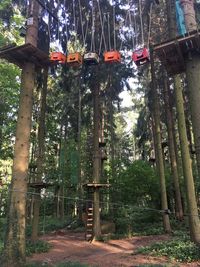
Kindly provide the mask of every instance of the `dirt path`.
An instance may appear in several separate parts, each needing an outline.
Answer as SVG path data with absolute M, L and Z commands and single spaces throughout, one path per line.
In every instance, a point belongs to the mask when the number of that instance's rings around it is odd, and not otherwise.
M 36 262 L 47 263 L 53 266 L 57 263 L 66 262 L 70 261 L 73 262 L 78 262 L 88 264 L 89 266 L 108 267 L 127 267 L 125 266 L 134 267 L 143 264 L 167 264 L 167 266 L 194 267 L 200 266 L 200 263 L 181 264 L 171 263 L 165 258 L 159 258 L 143 255 L 134 255 L 134 251 L 139 247 L 144 246 L 160 241 L 164 241 L 169 239 L 170 237 L 166 235 L 154 236 L 132 237 L 134 238 L 119 240 L 111 240 L 105 243 L 101 242 L 95 242 L 91 243 L 84 241 L 84 233 L 80 233 L 66 232 L 65 234 L 57 233 L 57 234 L 45 236 L 42 239 L 52 244 L 52 249 L 47 253 L 36 254 L 32 257 L 28 259 L 28 262 Z

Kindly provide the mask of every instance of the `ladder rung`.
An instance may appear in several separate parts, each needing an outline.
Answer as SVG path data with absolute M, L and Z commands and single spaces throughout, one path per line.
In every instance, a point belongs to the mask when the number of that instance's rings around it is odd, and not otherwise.
M 87 221 L 93 221 L 93 218 L 88 218 Z
M 93 226 L 93 224 L 92 223 L 88 223 L 87 226 Z

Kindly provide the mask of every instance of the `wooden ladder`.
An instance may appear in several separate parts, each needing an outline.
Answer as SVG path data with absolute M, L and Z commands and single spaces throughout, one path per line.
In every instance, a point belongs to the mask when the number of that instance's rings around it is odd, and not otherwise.
M 86 228 L 86 234 L 85 234 L 87 242 L 88 241 L 92 241 L 93 237 L 93 218 L 94 214 L 93 211 L 93 207 L 89 207 L 91 208 L 87 208 L 87 213 Z

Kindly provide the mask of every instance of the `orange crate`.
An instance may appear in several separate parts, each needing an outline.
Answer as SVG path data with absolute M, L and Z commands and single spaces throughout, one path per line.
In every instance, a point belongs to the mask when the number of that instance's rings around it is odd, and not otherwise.
M 54 62 L 62 64 L 65 64 L 66 60 L 66 56 L 62 53 L 60 52 L 52 52 L 50 55 L 50 59 L 53 63 Z
M 80 53 L 78 52 L 74 53 L 72 53 L 68 54 L 67 59 L 67 64 L 71 66 L 78 66 L 82 65 L 83 59 Z
M 116 63 L 120 63 L 121 61 L 121 55 L 119 51 L 107 51 L 109 52 L 105 52 L 104 55 L 104 62 Z

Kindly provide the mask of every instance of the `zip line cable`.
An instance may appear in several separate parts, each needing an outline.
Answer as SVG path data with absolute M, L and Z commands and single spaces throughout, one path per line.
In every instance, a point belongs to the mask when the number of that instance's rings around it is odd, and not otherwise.
M 152 208 L 146 207 L 140 207 L 128 204 L 124 204 L 119 202 L 110 202 L 109 205 L 114 207 L 113 208 L 113 209 L 117 209 L 122 208 L 122 207 L 131 209 L 136 212 L 142 212 L 153 211 L 157 212 L 161 214 L 165 214 L 172 215 L 176 213 L 169 210 L 170 209 L 165 210 Z M 60 196 L 60 199 L 66 199 L 70 201 L 80 202 L 87 203 L 89 202 L 94 204 L 95 202 L 94 200 L 88 199 L 83 199 L 76 197 L 70 197 Z M 15 192 L 24 194 L 26 197 L 33 195 L 41 196 L 41 194 L 40 193 L 30 192 L 29 191 L 25 192 L 20 190 L 14 190 L 8 189 L 9 192 Z M 194 214 L 184 213 L 184 216 L 189 216 L 194 217 L 198 216 L 199 218 L 199 214 Z M 101 204 L 106 204 L 107 206 L 107 202 L 103 201 L 98 202 Z M 44 196 L 47 200 L 47 191 L 44 195 Z M 52 197 L 55 197 L 55 195 L 52 195 Z

